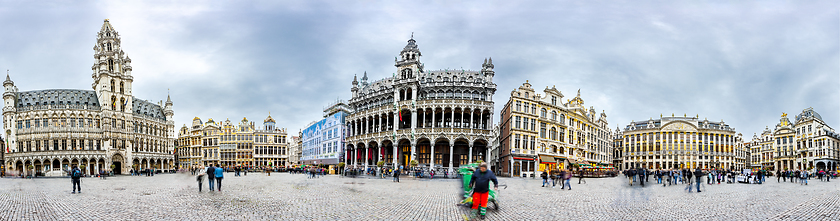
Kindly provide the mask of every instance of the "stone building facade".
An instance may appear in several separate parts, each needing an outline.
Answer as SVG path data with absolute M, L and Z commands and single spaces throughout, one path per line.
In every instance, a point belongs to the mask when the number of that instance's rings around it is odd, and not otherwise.
M 410 165 L 411 161 L 416 161 L 419 167 L 438 170 L 449 170 L 478 160 L 487 161 L 489 143 L 492 135 L 493 103 L 492 97 L 496 89 L 492 59 L 485 60 L 481 70 L 426 70 L 420 59 L 422 55 L 413 37 L 395 59 L 396 75 L 369 83 L 366 72 L 359 83 L 354 76 L 349 104 L 353 112 L 347 118 L 348 134 L 345 161 L 350 167 L 365 168 L 375 166 L 378 161 L 384 161 L 389 166 Z
M 288 149 L 287 136 L 285 128 L 277 128 L 275 120 L 270 115 L 264 120 L 263 128 L 255 128 L 255 123 L 244 118 L 236 126 L 228 120 L 217 124 L 212 118 L 203 123 L 199 117 L 194 118 L 191 128 L 183 125 L 179 132 L 178 145 L 179 163 L 182 168 L 188 168 L 192 166 L 206 166 L 218 164 L 223 167 L 240 166 L 255 168 L 282 167 L 290 166 L 289 157 L 290 153 Z
M 736 134 L 736 130 L 722 121 L 718 122 L 706 120 L 700 120 L 696 117 L 672 117 L 664 117 L 636 122 L 632 122 L 626 126 L 623 132 L 623 144 L 624 168 L 631 168 L 642 167 L 650 169 L 693 168 L 709 169 L 714 168 L 733 169 L 740 170 L 748 167 L 747 152 L 740 134 Z
M 101 169 L 117 173 L 127 173 L 132 166 L 143 168 L 172 169 L 174 165 L 174 127 L 172 102 L 168 96 L 166 102 L 153 103 L 133 96 L 132 85 L 133 80 L 131 60 L 120 47 L 121 39 L 107 19 L 97 34 L 97 41 L 93 48 L 95 61 L 92 67 L 93 90 L 67 89 L 51 89 L 20 92 L 8 74 L 4 83 L 4 129 L 9 145 L 4 156 L 8 169 L 33 171 L 37 174 L 60 175 L 68 168 L 74 165 L 85 167 L 84 173 L 92 174 Z
M 824 122 L 819 114 L 811 108 L 806 108 L 796 116 L 793 123 L 787 118 L 787 114 L 783 113 L 773 130 L 768 127 L 762 132 L 761 136 L 755 136 L 749 143 L 753 152 L 752 163 L 753 168 L 762 168 L 770 170 L 837 170 L 840 162 L 840 135 Z
M 607 117 L 605 113 L 596 114 L 594 107 L 586 108 L 578 90 L 577 96 L 566 102 L 562 102 L 563 94 L 554 87 L 547 87 L 543 90 L 543 94 L 538 94 L 527 80 L 523 85 L 512 91 L 510 99 L 505 105 L 501 112 L 500 127 L 500 174 L 504 176 L 511 176 L 536 177 L 538 171 L 557 169 L 562 168 L 566 169 L 572 166 L 600 166 L 609 167 L 612 163 L 612 134 L 608 127 Z

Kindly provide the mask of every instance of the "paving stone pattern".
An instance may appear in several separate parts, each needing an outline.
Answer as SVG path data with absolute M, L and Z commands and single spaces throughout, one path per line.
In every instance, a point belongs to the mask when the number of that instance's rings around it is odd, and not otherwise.
M 251 173 L 247 176 L 236 177 L 227 172 L 221 192 L 208 192 L 205 180 L 204 192 L 199 193 L 194 177 L 187 174 L 169 174 L 146 177 L 119 176 L 103 180 L 95 178 L 82 178 L 83 193 L 72 195 L 70 178 L 14 179 L 0 178 L 0 220 L 458 220 L 475 219 L 466 208 L 454 205 L 460 200 L 457 180 L 403 178 L 401 183 L 393 183 L 390 179 L 346 178 L 331 176 L 308 180 L 305 175 Z M 624 178 L 585 179 L 587 183 L 579 186 L 575 179 L 571 191 L 558 188 L 541 188 L 541 179 L 500 178 L 500 182 L 509 186 L 499 192 L 500 211 L 488 210 L 487 220 L 840 220 L 840 182 L 823 182 L 813 178 L 807 186 L 791 183 L 776 183 L 774 178 L 762 185 L 738 184 L 704 185 L 702 193 L 689 193 L 684 190 L 685 184 L 663 187 L 659 185 L 629 186 Z

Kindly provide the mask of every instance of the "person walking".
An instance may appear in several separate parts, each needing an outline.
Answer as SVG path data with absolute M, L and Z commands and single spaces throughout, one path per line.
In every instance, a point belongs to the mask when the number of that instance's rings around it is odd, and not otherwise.
M 224 177 L 223 172 L 224 174 L 224 169 L 220 168 L 218 169 L 216 169 L 214 173 L 217 184 L 217 191 L 221 191 L 222 181 L 222 180 Z M 219 167 L 219 164 L 216 164 L 216 167 Z
M 207 176 L 209 185 L 209 191 L 214 191 L 214 187 L 215 179 L 214 180 L 215 174 L 215 170 L 217 170 L 217 168 L 213 167 L 212 163 L 211 165 L 210 165 L 206 168 L 205 172 Z
M 240 166 L 239 166 L 235 166 L 234 169 L 235 175 L 233 175 L 237 177 L 240 176 L 241 168 Z
M 400 170 L 401 166 L 400 168 L 395 168 L 393 174 L 394 179 L 393 182 L 399 182 L 399 177 L 401 172 Z
M 702 183 L 702 178 L 704 174 L 702 170 L 698 167 L 697 167 L 694 172 L 694 176 L 696 177 L 697 188 L 697 192 L 699 193 L 703 191 L 700 190 L 701 181 Z
M 564 178 L 565 181 L 564 188 L 567 187 L 568 187 L 568 190 L 571 190 L 570 180 L 571 180 L 573 173 L 572 175 L 572 171 L 568 170 L 566 170 L 563 178 Z
M 199 172 L 196 176 L 196 180 L 198 184 L 199 193 L 200 192 L 202 192 L 203 181 L 206 174 L 206 171 L 202 171 L 204 170 L 200 171 Z M 193 170 L 193 174 L 197 173 L 195 172 L 197 171 Z
M 480 214 L 480 219 L 483 220 L 485 219 L 487 204 L 489 193 L 489 183 L 492 181 L 494 184 L 494 190 L 498 191 L 498 181 L 494 173 L 487 168 L 487 164 L 482 162 L 479 166 L 479 170 L 475 172 L 472 176 L 468 185 L 473 187 L 473 201 L 472 208 L 476 214 Z
M 633 186 L 633 182 L 635 181 L 635 171 L 634 169 L 630 169 L 626 171 L 625 172 L 625 173 L 628 177 L 630 186 Z M 562 171 L 561 174 L 563 173 Z
M 584 171 L 581 169 L 579 169 L 578 172 L 579 180 L 578 184 L 581 184 L 582 181 L 585 185 L 586 181 L 582 178 L 584 178 Z
M 689 192 L 690 194 L 692 191 L 692 173 L 688 172 L 688 170 L 687 169 L 683 169 L 683 171 L 686 171 L 682 174 L 687 177 L 684 179 L 684 183 L 687 183 L 687 189 Z
M 547 169 L 543 171 L 540 175 L 540 177 L 541 177 L 543 181 L 542 182 L 542 187 L 546 187 L 545 186 L 548 182 L 548 173 Z
M 77 167 L 79 166 L 74 165 L 70 172 L 72 185 L 73 185 L 73 190 L 72 194 L 75 194 L 77 189 L 78 189 L 78 192 L 81 193 L 81 189 L 80 182 L 82 174 L 81 170 Z
M 777 178 L 777 183 L 780 183 L 781 175 L 781 171 L 779 170 L 777 170 L 775 174 L 775 175 Z
M 557 180 L 561 181 L 560 182 L 560 189 L 566 188 L 566 184 L 565 180 L 566 174 L 566 170 L 560 170 L 560 173 L 557 174 Z

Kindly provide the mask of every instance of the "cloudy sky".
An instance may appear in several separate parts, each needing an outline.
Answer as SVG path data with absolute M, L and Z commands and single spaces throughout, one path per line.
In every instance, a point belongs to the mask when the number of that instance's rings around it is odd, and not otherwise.
M 747 136 L 776 124 L 782 111 L 791 117 L 811 106 L 833 127 L 840 130 L 840 6 L 836 1 L 737 1 L 704 2 L 686 1 L 429 1 L 255 1 L 147 1 L 57 2 L 0 1 L 0 69 L 7 69 L 21 91 L 64 88 L 91 89 L 94 39 L 106 17 L 121 35 L 123 51 L 132 58 L 135 97 L 154 101 L 165 100 L 168 88 L 175 105 L 176 125 L 189 124 L 193 117 L 236 120 L 247 117 L 260 123 L 270 111 L 280 126 L 295 132 L 321 116 L 322 108 L 337 99 L 349 99 L 352 77 L 367 71 L 371 79 L 381 79 L 395 72 L 393 60 L 413 32 L 427 69 L 480 69 L 483 59 L 492 56 L 496 69 L 496 111 L 500 110 L 512 90 L 528 80 L 539 90 L 554 85 L 569 99 L 580 89 L 586 105 L 607 113 L 611 128 L 672 113 L 725 121 Z

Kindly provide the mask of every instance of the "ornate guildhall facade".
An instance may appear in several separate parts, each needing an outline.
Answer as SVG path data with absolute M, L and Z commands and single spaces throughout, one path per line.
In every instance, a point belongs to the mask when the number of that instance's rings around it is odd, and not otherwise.
M 494 74 L 492 60 L 485 60 L 480 71 L 466 70 L 426 70 L 420 60 L 421 54 L 412 37 L 395 60 L 396 72 L 395 76 L 368 83 L 366 72 L 360 83 L 354 78 L 352 85 L 352 98 L 349 102 L 352 112 L 347 118 L 348 135 L 345 161 L 347 165 L 365 168 L 376 165 L 377 161 L 385 161 L 389 166 L 408 165 L 415 159 L 420 167 L 452 170 L 456 167 L 478 160 L 487 161 L 489 143 L 492 135 L 493 103 L 492 97 L 496 89 L 493 79 Z

